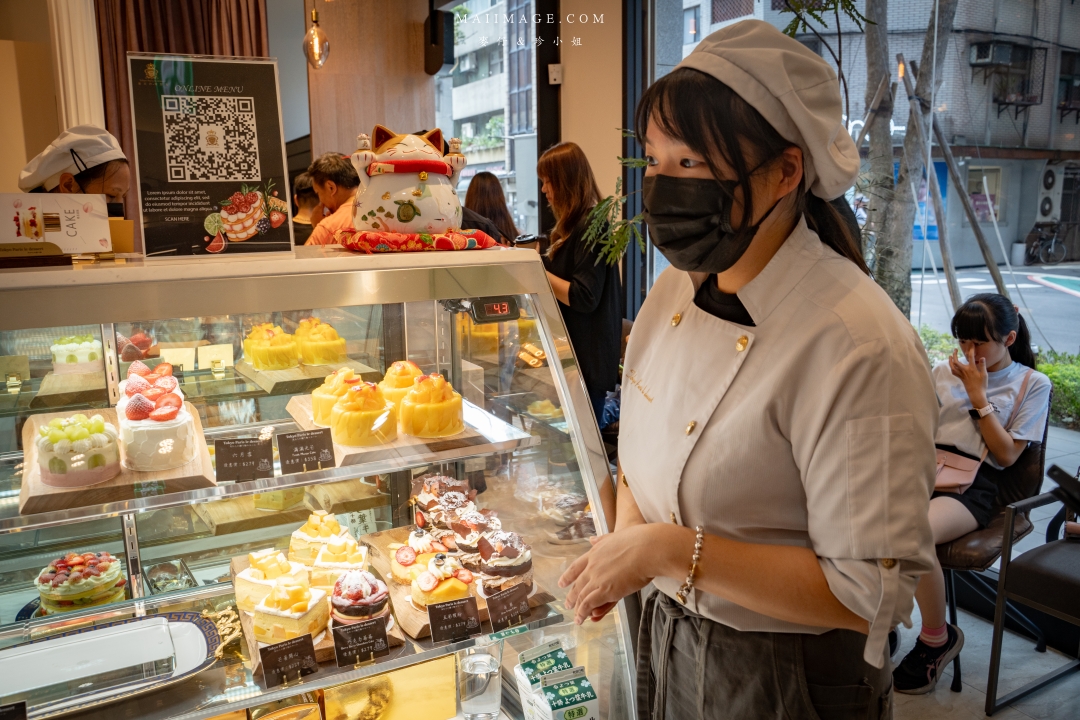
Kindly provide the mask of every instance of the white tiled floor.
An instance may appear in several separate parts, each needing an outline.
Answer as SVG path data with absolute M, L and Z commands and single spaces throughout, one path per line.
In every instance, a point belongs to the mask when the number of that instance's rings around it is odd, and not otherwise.
M 951 720 L 983 718 L 993 625 L 981 618 L 961 611 L 960 626 L 965 634 L 965 645 L 961 654 L 963 689 L 960 693 L 951 692 L 952 667 L 947 670 L 933 693 L 921 696 L 898 695 L 894 717 L 898 720 Z M 994 715 L 995 720 L 1075 720 L 1080 717 L 1080 671 L 1060 680 Z M 1007 632 L 1004 639 L 998 695 L 1003 695 L 1068 662 L 1068 657 L 1049 648 L 1045 653 L 1035 653 L 1033 642 L 1023 637 Z M 1080 463 L 1080 433 L 1052 427 L 1049 432 L 1046 465 L 1057 464 L 1074 476 Z M 1014 556 L 1045 542 L 1046 525 L 1061 506 L 1057 503 L 1032 512 L 1035 530 L 1015 547 Z M 912 630 L 901 628 L 901 647 L 896 659 L 901 660 L 914 645 L 920 627 L 916 609 Z M 1044 493 L 1057 486 L 1047 479 L 1043 488 Z

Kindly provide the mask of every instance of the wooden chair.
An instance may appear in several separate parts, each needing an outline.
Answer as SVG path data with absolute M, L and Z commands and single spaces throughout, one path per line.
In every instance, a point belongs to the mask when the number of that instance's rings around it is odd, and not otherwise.
M 1010 560 L 1013 541 L 1010 534 L 1002 534 L 1002 559 L 998 586 L 989 674 L 986 694 L 985 713 L 989 716 L 1004 707 L 1064 676 L 1080 669 L 1080 659 L 1075 659 L 999 699 L 997 693 L 1005 618 L 1008 604 L 1015 601 L 1080 627 L 1080 542 L 1074 539 L 1052 540 Z M 1016 518 L 1028 514 L 1032 510 L 1059 500 L 1054 494 L 1048 493 L 1014 503 L 1005 508 L 1005 527 Z
M 958 626 L 955 578 L 956 571 L 969 571 L 968 579 L 973 590 L 994 605 L 996 588 L 977 574 L 990 568 L 1002 555 L 1006 527 L 1011 528 L 1011 533 L 1007 534 L 1010 546 L 1032 532 L 1033 526 L 1026 511 L 1020 512 L 1009 511 L 1008 505 L 1037 496 L 1043 483 L 1046 443 L 1049 421 L 1048 417 L 1041 443 L 1029 445 L 1011 467 L 1001 470 L 986 467 L 983 471 L 996 481 L 999 489 L 995 511 L 987 527 L 970 533 L 954 540 L 937 546 L 937 553 L 944 575 L 950 623 Z M 1023 627 L 1037 639 L 1036 651 L 1045 652 L 1045 640 L 1039 628 L 1009 603 L 1004 609 L 1008 617 Z M 960 692 L 962 688 L 960 655 L 953 660 L 952 692 Z

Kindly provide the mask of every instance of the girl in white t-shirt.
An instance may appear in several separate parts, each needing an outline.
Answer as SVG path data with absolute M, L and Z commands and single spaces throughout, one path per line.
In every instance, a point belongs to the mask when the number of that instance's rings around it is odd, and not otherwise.
M 952 334 L 959 342 L 964 358 L 956 353 L 933 368 L 936 391 L 941 405 L 936 443 L 939 447 L 978 459 L 988 451 L 972 486 L 962 494 L 934 491 L 928 515 L 936 544 L 948 542 L 989 524 L 998 489 L 993 477 L 997 472 L 1014 464 L 1030 442 L 1042 442 L 1052 385 L 1047 377 L 1033 369 L 1035 364 L 1026 323 L 1010 300 L 999 294 L 978 294 L 967 300 L 957 311 L 951 323 Z M 946 623 L 945 579 L 935 554 L 935 569 L 920 578 L 915 595 L 922 617 L 922 630 L 915 647 L 894 670 L 894 687 L 900 693 L 919 694 L 932 691 L 943 668 L 958 655 L 965 639 L 959 628 Z

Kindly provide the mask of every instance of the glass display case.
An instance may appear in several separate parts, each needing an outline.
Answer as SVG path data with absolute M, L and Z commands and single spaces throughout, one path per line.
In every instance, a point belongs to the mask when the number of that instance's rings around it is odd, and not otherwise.
M 501 703 L 509 717 L 525 717 L 529 699 L 520 695 L 514 672 L 521 651 L 555 640 L 593 684 L 602 719 L 634 716 L 628 617 L 621 604 L 601 622 L 574 626 L 557 578 L 606 526 L 604 507 L 613 508 L 611 470 L 559 311 L 536 252 L 513 250 L 356 256 L 333 248 L 300 248 L 295 258 L 225 262 L 133 262 L 0 273 L 0 561 L 0 658 L 77 633 L 83 653 L 121 643 L 149 619 L 167 620 L 173 654 L 147 666 L 117 668 L 122 684 L 100 676 L 58 700 L 55 686 L 16 676 L 0 693 L 0 704 L 27 698 L 30 718 L 78 713 L 78 717 L 212 718 L 297 696 L 320 700 L 327 717 L 452 716 L 461 710 L 462 664 L 478 646 L 499 642 Z M 352 593 L 345 573 L 365 569 L 385 584 L 394 621 L 388 624 L 389 653 L 338 667 L 331 630 L 370 595 Z M 311 629 L 319 668 L 281 685 L 263 674 L 259 640 L 286 640 Z M 432 641 L 425 605 L 460 597 L 476 597 L 482 626 L 450 641 Z M 516 586 L 527 588 L 528 609 L 494 639 L 485 599 Z M 334 610 L 329 622 L 309 619 L 317 606 Z M 304 608 L 278 603 L 293 590 Z

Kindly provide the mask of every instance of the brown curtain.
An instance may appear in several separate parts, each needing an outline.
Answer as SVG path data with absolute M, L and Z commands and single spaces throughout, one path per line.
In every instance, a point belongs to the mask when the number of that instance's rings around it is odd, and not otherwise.
M 267 13 L 265 0 L 95 0 L 105 110 L 106 128 L 119 139 L 126 156 L 134 162 L 134 147 L 128 83 L 127 52 L 136 52 L 268 57 Z M 128 218 L 138 218 L 137 195 L 133 168 L 131 189 L 126 199 Z M 136 222 L 136 250 L 142 250 L 141 229 Z

